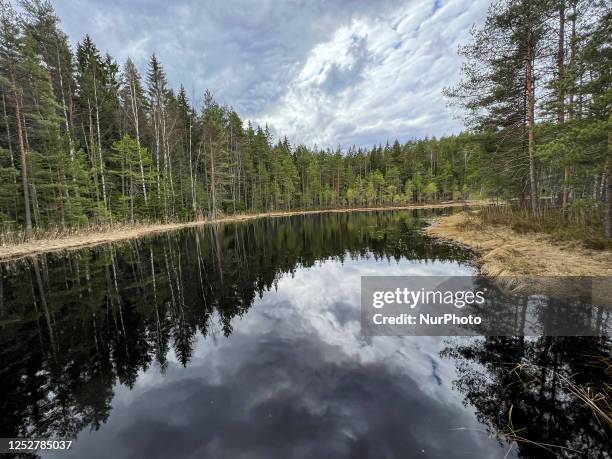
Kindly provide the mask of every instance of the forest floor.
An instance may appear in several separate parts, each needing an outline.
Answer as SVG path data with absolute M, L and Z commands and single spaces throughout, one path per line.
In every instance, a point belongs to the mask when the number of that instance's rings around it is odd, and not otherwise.
M 597 250 L 585 248 L 580 242 L 558 241 L 543 233 L 519 233 L 506 226 L 483 224 L 477 213 L 461 212 L 438 220 L 425 231 L 432 237 L 454 242 L 474 250 L 477 254 L 476 264 L 481 274 L 502 280 L 506 279 L 506 287 L 520 291 L 558 292 L 564 288 L 563 277 L 598 277 L 608 293 L 612 290 L 612 250 Z M 571 289 L 571 282 L 564 282 Z M 558 281 L 551 281 L 551 278 L 558 278 Z
M 180 223 L 122 225 L 101 230 L 94 229 L 55 234 L 51 237 L 44 236 L 17 243 L 7 243 L 0 245 L 0 261 L 14 260 L 49 252 L 62 252 L 114 242 L 134 239 L 148 235 L 203 225 L 227 223 L 249 220 L 266 217 L 283 217 L 288 216 L 327 213 L 362 212 L 388 210 L 425 209 L 487 205 L 487 201 L 454 202 L 450 201 L 433 204 L 348 208 L 313 210 L 283 211 L 262 213 L 238 214 L 212 219 Z

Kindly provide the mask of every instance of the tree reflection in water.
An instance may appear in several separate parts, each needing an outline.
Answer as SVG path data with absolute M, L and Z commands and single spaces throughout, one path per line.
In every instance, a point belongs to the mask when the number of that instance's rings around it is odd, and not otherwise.
M 479 421 L 487 426 L 499 439 L 515 439 L 520 457 L 609 457 L 612 427 L 596 415 L 594 411 L 580 396 L 580 391 L 590 387 L 591 393 L 608 394 L 607 399 L 597 402 L 602 407 L 610 401 L 610 387 L 611 375 L 610 356 L 612 352 L 610 340 L 604 337 L 546 337 L 536 338 L 514 337 L 474 338 L 469 344 L 455 343 L 444 350 L 441 355 L 455 360 L 458 372 L 455 386 L 465 397 L 464 404 L 474 406 Z
M 450 261 L 468 263 L 472 255 L 464 249 L 431 241 L 419 231 L 425 223 L 411 212 L 376 212 L 267 219 L 245 223 L 200 227 L 119 244 L 74 252 L 63 256 L 48 256 L 0 266 L 0 433 L 4 436 L 73 437 L 84 428 L 98 429 L 108 419 L 117 382 L 132 388 L 140 374 L 154 365 L 167 369 L 170 353 L 184 366 L 189 365 L 198 334 L 206 336 L 217 330 L 229 338 L 235 319 L 247 313 L 257 297 L 274 288 L 282 275 L 293 275 L 298 269 L 311 267 L 322 260 L 369 257 L 378 260 Z M 588 364 L 610 355 L 610 342 L 596 338 L 491 338 L 460 340 L 443 354 L 455 361 L 458 368 L 457 388 L 465 397 L 465 403 L 474 406 L 481 421 L 502 437 L 513 425 L 515 435 L 576 450 L 605 455 L 606 429 L 593 415 L 592 411 L 570 392 L 566 379 L 579 386 L 600 387 L 610 376 L 602 365 Z M 530 443 L 519 442 L 519 454 L 528 457 L 549 452 Z M 558 454 L 572 455 L 570 450 L 554 450 Z M 531 363 L 516 370 L 516 363 Z
M 214 320 L 227 338 L 232 332 L 232 320 L 246 313 L 257 297 L 273 287 L 281 275 L 294 273 L 297 268 L 310 267 L 320 260 L 368 257 L 392 259 L 439 260 L 468 260 L 471 254 L 455 247 L 437 244 L 417 232 L 425 223 L 413 213 L 379 212 L 266 219 L 246 223 L 195 228 L 134 241 L 70 253 L 63 256 L 48 256 L 1 266 L 0 294 L 0 431 L 4 437 L 19 436 L 61 437 L 73 436 L 85 427 L 99 428 L 109 417 L 114 384 L 118 382 L 132 388 L 139 373 L 156 363 L 164 370 L 170 349 L 184 367 L 189 364 L 197 332 L 207 335 Z
M 604 336 L 547 336 L 535 337 L 513 336 L 506 337 L 492 336 L 455 342 L 442 351 L 440 355 L 455 360 L 458 376 L 453 385 L 464 395 L 464 404 L 474 406 L 479 420 L 501 439 L 514 441 L 521 457 L 574 457 L 578 455 L 587 457 L 609 457 L 612 426 L 603 416 L 596 415 L 597 406 L 610 416 L 612 412 L 612 346 L 609 335 L 610 310 L 604 307 L 591 307 L 585 303 L 584 294 L 591 286 L 589 278 L 574 278 L 568 281 L 578 292 L 570 298 L 521 295 L 514 296 L 492 284 L 490 280 L 475 278 L 479 289 L 488 288 L 486 310 L 479 310 L 498 328 L 526 333 L 528 321 L 542 334 L 553 334 L 569 326 L 579 326 L 590 334 Z M 558 323 L 570 317 L 573 324 Z M 587 398 L 595 400 L 595 409 L 588 403 Z

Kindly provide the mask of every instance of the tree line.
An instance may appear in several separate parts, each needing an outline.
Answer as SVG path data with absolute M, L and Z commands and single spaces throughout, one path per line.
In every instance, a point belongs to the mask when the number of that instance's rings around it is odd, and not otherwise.
M 3 124 L 0 139 L 0 221 L 4 229 L 66 227 L 113 222 L 185 220 L 238 212 L 394 204 L 473 196 L 515 198 L 539 213 L 541 197 L 562 201 L 563 207 L 587 206 L 605 214 L 609 234 L 611 182 L 610 178 L 610 5 L 607 1 L 555 0 L 535 3 L 523 0 L 505 0 L 492 5 L 485 24 L 474 32 L 472 43 L 461 49 L 466 59 L 463 82 L 446 93 L 467 110 L 468 132 L 455 136 L 388 143 L 370 148 L 328 149 L 290 144 L 286 138 L 274 138 L 268 127 L 245 123 L 232 107 L 220 105 L 207 90 L 197 101 L 190 100 L 184 87 L 170 88 L 162 62 L 153 54 L 143 75 L 130 59 L 120 65 L 110 54 L 102 54 L 88 35 L 73 50 L 49 1 L 22 0 L 17 11 L 8 0 L 0 0 L 0 85 Z

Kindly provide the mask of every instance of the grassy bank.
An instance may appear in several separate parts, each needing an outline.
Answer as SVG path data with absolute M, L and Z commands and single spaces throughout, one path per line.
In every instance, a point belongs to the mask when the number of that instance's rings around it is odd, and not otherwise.
M 495 221 L 490 212 L 484 208 L 478 212 L 463 212 L 443 218 L 427 229 L 427 233 L 431 236 L 461 244 L 472 249 L 478 254 L 477 265 L 483 275 L 498 278 L 500 283 L 517 290 L 545 293 L 563 293 L 564 284 L 562 278 L 571 276 L 582 277 L 601 276 L 612 277 L 612 250 L 590 248 L 577 239 L 561 239 L 556 235 L 531 229 L 527 231 L 516 231 L 511 223 L 499 218 Z M 549 278 L 559 278 L 558 282 L 551 282 Z M 606 292 L 611 286 L 605 286 L 608 282 L 604 282 Z
M 138 238 L 143 236 L 190 227 L 212 224 L 228 223 L 266 217 L 279 217 L 327 213 L 360 212 L 383 210 L 394 210 L 427 209 L 472 206 L 481 206 L 488 203 L 484 201 L 472 201 L 470 202 L 449 202 L 432 204 L 354 208 L 344 208 L 317 210 L 306 210 L 249 214 L 238 214 L 219 218 L 190 222 L 138 224 L 133 225 L 123 224 L 112 226 L 77 229 L 40 231 L 29 238 L 23 233 L 5 234 L 0 241 L 0 261 L 12 260 L 47 252 L 58 252 L 88 247 L 113 242 Z
M 604 249 L 612 249 L 612 240 L 605 238 L 603 229 L 601 209 L 592 206 L 575 204 L 563 212 L 558 208 L 543 207 L 541 214 L 537 219 L 533 217 L 529 209 L 515 207 L 510 205 L 494 206 L 483 208 L 479 215 L 483 224 L 491 226 L 507 226 L 517 233 L 526 235 L 542 233 L 548 235 L 552 242 L 577 242 L 586 248 L 599 250 Z

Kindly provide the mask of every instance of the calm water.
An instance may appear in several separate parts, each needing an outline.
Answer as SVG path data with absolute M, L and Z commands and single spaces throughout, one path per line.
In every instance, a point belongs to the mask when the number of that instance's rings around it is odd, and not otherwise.
M 457 458 L 574 456 L 608 457 L 610 433 L 572 393 L 569 384 L 602 386 L 610 377 L 600 359 L 611 356 L 609 341 L 602 338 L 508 338 L 362 337 L 360 331 L 359 291 L 361 275 L 473 275 L 470 252 L 430 240 L 420 232 L 431 213 L 391 212 L 315 215 L 191 229 L 131 242 L 1 266 L 0 289 L 0 437 L 76 437 L 75 448 L 56 457 L 119 458 L 210 457 L 214 458 L 415 457 Z M 513 436 L 570 449 L 542 447 L 530 442 L 512 442 Z M 517 370 L 516 361 L 533 363 Z

